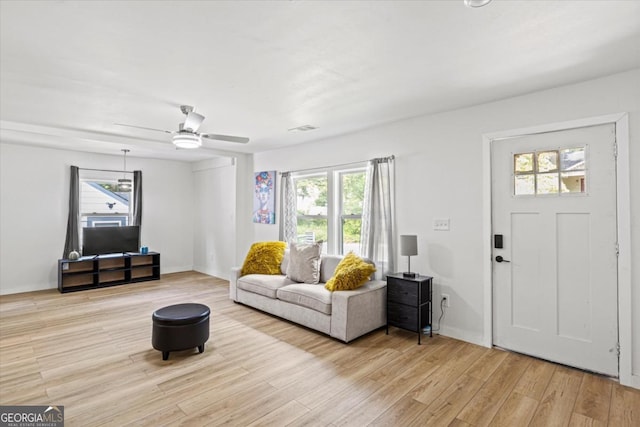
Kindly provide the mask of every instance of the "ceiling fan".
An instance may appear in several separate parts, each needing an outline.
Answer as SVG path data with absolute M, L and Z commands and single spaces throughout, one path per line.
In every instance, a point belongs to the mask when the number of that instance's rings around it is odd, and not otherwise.
M 116 125 L 156 131 L 173 134 L 172 142 L 178 148 L 199 148 L 202 144 L 202 138 L 238 143 L 249 143 L 249 138 L 244 137 L 206 133 L 199 133 L 197 132 L 205 117 L 195 112 L 193 106 L 182 105 L 180 108 L 181 112 L 186 116 L 184 122 L 179 124 L 178 130 L 174 131 L 159 129 L 145 127 L 127 124 L 116 123 Z

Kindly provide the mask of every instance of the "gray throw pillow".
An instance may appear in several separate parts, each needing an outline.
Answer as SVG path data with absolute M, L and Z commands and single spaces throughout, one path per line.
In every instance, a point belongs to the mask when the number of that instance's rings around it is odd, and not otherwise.
M 309 244 L 304 244 L 290 243 L 289 260 L 287 268 L 287 277 L 294 281 L 302 283 L 315 284 L 319 283 L 320 273 L 320 262 L 321 246 L 319 243 Z

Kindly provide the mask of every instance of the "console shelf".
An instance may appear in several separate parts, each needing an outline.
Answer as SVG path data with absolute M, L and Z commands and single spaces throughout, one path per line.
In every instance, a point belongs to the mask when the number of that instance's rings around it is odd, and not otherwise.
M 114 254 L 97 256 L 83 257 L 77 260 L 62 259 L 58 260 L 58 290 L 63 293 L 97 288 L 160 279 L 160 253 L 151 252 L 146 254 L 138 253 Z

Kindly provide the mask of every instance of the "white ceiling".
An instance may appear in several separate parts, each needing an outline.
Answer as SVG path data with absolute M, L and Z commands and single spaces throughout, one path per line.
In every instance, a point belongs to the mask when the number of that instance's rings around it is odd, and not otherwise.
M 518 1 L 496 0 L 481 9 L 466 8 L 461 0 L 428 1 L 51 1 L 0 1 L 0 140 L 119 155 L 122 148 L 129 148 L 134 156 L 196 161 L 235 151 L 249 153 L 330 137 L 401 119 L 492 101 L 640 67 L 640 1 Z M 183 117 L 178 107 L 182 104 L 194 105 L 206 118 L 200 131 L 250 137 L 250 144 L 208 141 L 198 150 L 174 150 L 169 134 L 116 126 L 115 122 L 174 131 Z M 307 124 L 319 127 L 313 131 L 292 133 L 288 129 Z

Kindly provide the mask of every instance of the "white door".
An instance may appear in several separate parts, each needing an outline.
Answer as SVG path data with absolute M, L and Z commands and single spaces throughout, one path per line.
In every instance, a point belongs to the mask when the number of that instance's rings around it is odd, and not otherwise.
M 502 236 L 502 249 L 494 237 L 493 251 L 494 345 L 560 363 L 613 376 L 618 376 L 616 186 L 615 125 L 607 124 L 492 141 L 492 233 Z

